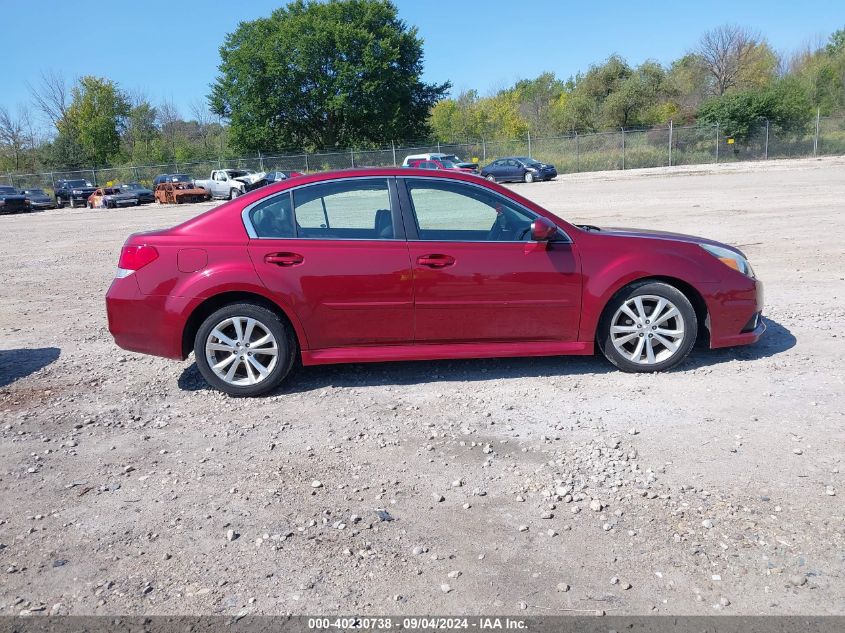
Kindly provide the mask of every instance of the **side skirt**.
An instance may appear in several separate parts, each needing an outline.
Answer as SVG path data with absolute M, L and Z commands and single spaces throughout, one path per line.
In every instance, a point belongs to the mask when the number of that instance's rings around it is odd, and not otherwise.
M 321 349 L 301 352 L 303 365 L 317 365 L 322 364 L 459 359 L 519 357 L 569 355 L 592 355 L 594 351 L 594 342 L 549 342 L 492 343 L 424 344 L 378 346 Z

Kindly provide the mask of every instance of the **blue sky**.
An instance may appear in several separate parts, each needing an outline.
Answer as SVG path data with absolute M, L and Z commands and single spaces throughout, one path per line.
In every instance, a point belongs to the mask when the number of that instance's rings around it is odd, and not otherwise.
M 409 25 L 416 25 L 425 41 L 425 79 L 432 82 L 453 81 L 453 93 L 472 87 L 485 94 L 550 69 L 563 79 L 616 52 L 635 64 L 651 58 L 667 64 L 691 48 L 703 31 L 729 21 L 759 30 L 777 50 L 788 54 L 845 26 L 845 1 L 807 0 L 800 2 L 744 1 L 674 2 L 589 2 L 489 0 L 485 2 L 398 0 L 399 14 Z M 170 98 L 185 116 L 191 103 L 203 98 L 216 73 L 219 45 L 240 21 L 267 15 L 284 0 L 250 0 L 243 2 L 204 0 L 94 2 L 90 0 L 5 0 L 0 13 L 4 26 L 0 46 L 0 104 L 12 108 L 29 101 L 27 82 L 37 81 L 40 71 L 54 69 L 70 78 L 89 73 L 114 79 L 126 90 L 140 89 L 155 103 Z

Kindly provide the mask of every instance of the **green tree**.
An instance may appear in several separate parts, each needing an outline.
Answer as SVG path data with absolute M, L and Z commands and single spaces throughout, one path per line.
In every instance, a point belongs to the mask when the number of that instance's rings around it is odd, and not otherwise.
M 799 81 L 792 76 L 777 81 L 765 90 L 751 90 L 730 92 L 720 97 L 714 97 L 703 104 L 699 113 L 699 122 L 718 124 L 726 135 L 732 135 L 739 141 L 746 141 L 754 129 L 767 120 L 777 129 L 787 132 L 797 133 L 805 129 L 813 114 L 812 106 Z
M 221 61 L 218 77 L 208 98 L 212 112 L 229 116 L 232 143 L 244 151 L 302 148 L 315 149 L 381 144 L 392 140 L 426 137 L 429 131 L 427 120 L 430 109 L 448 90 L 449 84 L 426 84 L 421 81 L 423 62 L 422 39 L 398 17 L 397 9 L 389 0 L 331 0 L 325 3 L 312 0 L 297 0 L 264 18 L 241 23 L 220 48 Z
M 90 161 L 97 165 L 109 164 L 110 159 L 119 155 L 121 135 L 126 125 L 126 120 L 130 113 L 130 105 L 126 96 L 112 80 L 90 76 L 81 77 L 77 85 L 73 87 L 71 102 L 66 115 L 58 124 L 60 137 L 64 136 L 62 146 L 68 138 L 83 151 Z

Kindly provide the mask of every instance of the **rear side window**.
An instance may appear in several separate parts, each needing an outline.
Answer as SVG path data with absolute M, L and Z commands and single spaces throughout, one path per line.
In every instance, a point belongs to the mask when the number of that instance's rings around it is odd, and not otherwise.
M 391 198 L 387 179 L 364 179 L 333 182 L 303 187 L 295 190 L 293 195 L 298 237 L 316 239 L 394 239 L 395 235 L 391 211 Z
M 293 222 L 293 215 L 291 209 L 291 197 L 289 191 L 272 197 L 260 202 L 250 210 L 249 217 L 258 238 L 269 238 L 282 239 L 294 237 Z

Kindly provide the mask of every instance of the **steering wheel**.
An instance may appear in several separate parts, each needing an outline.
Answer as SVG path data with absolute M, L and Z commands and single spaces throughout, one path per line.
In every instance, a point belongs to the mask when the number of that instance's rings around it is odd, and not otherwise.
M 517 237 L 517 241 L 528 241 L 525 239 L 529 236 L 531 229 L 531 224 L 519 231 Z

